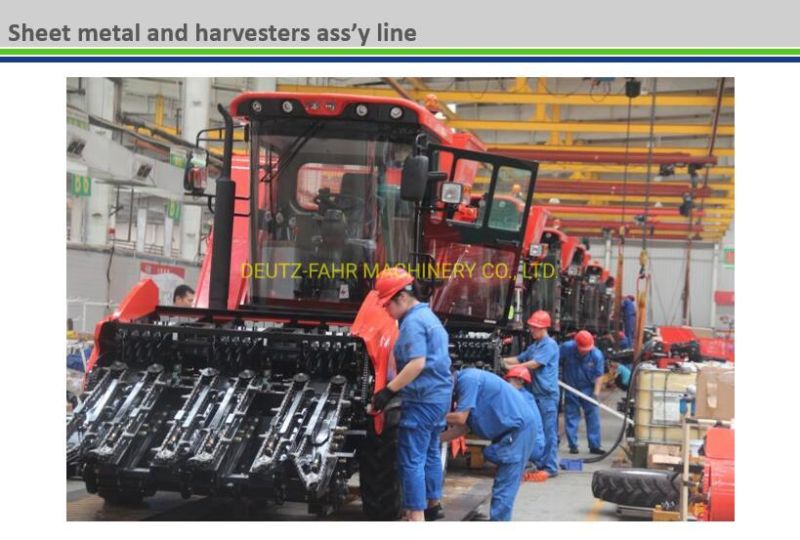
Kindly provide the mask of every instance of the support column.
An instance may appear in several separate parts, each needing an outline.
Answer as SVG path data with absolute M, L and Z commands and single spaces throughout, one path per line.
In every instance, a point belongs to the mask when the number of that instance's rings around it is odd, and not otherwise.
M 109 210 L 109 201 L 111 186 L 99 183 L 92 178 L 91 195 L 83 204 L 87 207 L 83 235 L 87 243 L 91 245 L 106 245 L 108 241 L 108 234 L 110 221 Z M 112 122 L 115 120 L 115 105 L 116 91 L 115 84 L 107 78 L 92 77 L 86 79 L 87 110 L 90 115 Z M 96 134 L 110 139 L 112 135 L 109 130 L 98 126 L 90 126 L 90 130 Z
M 208 114 L 209 116 L 211 82 L 209 78 L 204 78 L 193 77 L 185 79 L 183 101 L 183 119 L 181 129 L 181 138 L 194 144 L 198 132 L 204 129 L 208 128 Z
M 98 77 L 91 77 L 85 79 L 87 83 L 86 87 L 87 105 L 88 113 L 93 116 L 96 116 L 111 122 L 115 121 L 114 115 L 115 105 L 115 87 L 113 81 L 106 78 Z M 106 136 L 110 138 L 111 134 L 104 128 L 97 126 L 91 126 L 90 129 L 95 132 Z
M 720 244 L 715 242 L 713 249 L 712 266 L 711 287 L 710 296 L 711 294 L 710 309 L 710 318 L 709 325 L 712 329 L 717 327 L 716 312 L 715 292 L 717 289 L 720 260 Z
M 199 241 L 201 230 L 202 207 L 194 205 L 183 205 L 181 212 L 181 222 L 180 226 L 181 232 L 180 246 L 181 258 L 188 260 L 195 260 L 198 256 Z
M 172 257 L 173 230 L 174 222 L 173 218 L 167 216 L 165 211 L 164 222 L 164 231 L 163 252 L 164 257 Z
M 90 245 L 105 246 L 108 241 L 109 217 L 109 200 L 112 187 L 108 185 L 99 183 L 93 181 L 91 196 L 85 200 L 88 207 L 87 213 L 88 217 L 85 228 L 86 238 L 86 243 Z
M 611 236 L 609 233 L 605 239 L 604 267 L 604 268 L 610 272 L 611 268 L 611 259 L 612 243 Z
M 86 243 L 85 233 L 84 235 L 85 227 L 84 226 L 86 210 L 86 198 L 77 196 L 72 196 L 70 210 L 70 241 L 77 243 Z M 67 168 L 69 173 L 84 176 L 88 176 L 88 168 L 85 164 L 76 162 L 72 160 L 68 160 Z
M 79 197 L 73 197 L 71 202 L 70 215 L 70 242 L 85 243 L 85 239 L 83 236 L 83 223 L 85 210 L 84 199 Z
M 147 207 L 139 207 L 137 211 L 137 223 L 136 246 L 136 251 L 140 253 L 144 253 L 145 249 L 147 218 L 147 214 L 148 212 Z
M 272 92 L 276 91 L 277 85 L 277 78 L 254 78 L 254 91 L 261 92 Z

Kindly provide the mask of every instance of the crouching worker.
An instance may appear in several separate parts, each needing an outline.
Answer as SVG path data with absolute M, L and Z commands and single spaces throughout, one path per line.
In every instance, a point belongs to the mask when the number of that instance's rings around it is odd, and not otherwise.
M 559 358 L 559 346 L 548 334 L 548 329 L 551 325 L 551 317 L 547 312 L 540 310 L 533 313 L 527 321 L 533 340 L 530 346 L 516 357 L 504 357 L 504 365 L 508 369 L 518 365 L 533 370 L 532 391 L 542 419 L 546 443 L 544 454 L 536 464 L 539 470 L 534 475 L 534 481 L 544 481 L 558 475 L 558 450 Z
M 417 300 L 414 279 L 406 270 L 389 267 L 378 275 L 375 286 L 379 301 L 391 317 L 400 321 L 399 334 L 393 350 L 398 375 L 373 397 L 372 406 L 374 411 L 382 411 L 394 396 L 399 394 L 401 398 L 400 417 L 398 436 L 398 467 L 406 519 L 413 521 L 433 520 L 441 517 L 442 473 L 440 436 L 445 426 L 445 414 L 450 410 L 453 382 L 450 370 L 451 363 L 448 351 L 449 338 L 440 321 L 427 304 Z
M 535 442 L 535 419 L 531 407 L 517 390 L 494 373 L 469 367 L 457 373 L 454 397 L 456 402 L 455 411 L 448 414 L 446 418 L 448 429 L 442 435 L 442 441 L 449 441 L 465 434 L 470 430 L 478 436 L 490 440 L 491 444 L 484 449 L 484 457 L 497 466 L 492 492 L 490 515 L 491 521 L 510 521 L 516 496 L 519 489 L 525 467 L 531 455 Z
M 514 366 L 506 373 L 505 378 L 514 388 L 518 390 L 528 404 L 534 416 L 534 423 L 533 427 L 535 436 L 534 446 L 530 456 L 529 461 L 534 464 L 538 463 L 543 456 L 546 444 L 544 433 L 542 419 L 538 407 L 532 394 L 524 385 L 530 385 L 532 380 L 528 369 L 522 366 Z
M 612 370 L 615 374 L 614 382 L 617 387 L 624 391 L 628 390 L 631 377 L 631 369 L 629 365 L 621 362 L 612 361 L 610 364 Z

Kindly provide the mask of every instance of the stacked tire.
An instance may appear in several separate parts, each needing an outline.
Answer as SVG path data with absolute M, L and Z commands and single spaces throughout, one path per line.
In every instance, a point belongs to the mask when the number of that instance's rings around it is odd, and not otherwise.
M 609 470 L 594 471 L 592 482 L 592 490 L 594 497 L 617 505 L 650 508 L 659 506 L 663 509 L 671 509 L 678 505 L 680 494 L 680 476 L 677 472 L 648 469 L 613 469 Z

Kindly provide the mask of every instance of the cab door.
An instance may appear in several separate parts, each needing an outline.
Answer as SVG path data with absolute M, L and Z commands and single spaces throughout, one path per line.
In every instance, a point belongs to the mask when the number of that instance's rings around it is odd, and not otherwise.
M 431 258 L 439 272 L 439 280 L 430 300 L 432 308 L 443 320 L 481 327 L 504 326 L 513 315 L 510 311 L 525 233 L 530 216 L 539 163 L 462 149 L 432 144 L 427 149 L 432 168 L 447 173 L 447 181 L 462 185 L 462 199 L 460 204 L 435 207 L 431 205 L 423 220 L 422 248 Z M 444 183 L 440 181 L 431 185 L 428 200 L 436 201 Z

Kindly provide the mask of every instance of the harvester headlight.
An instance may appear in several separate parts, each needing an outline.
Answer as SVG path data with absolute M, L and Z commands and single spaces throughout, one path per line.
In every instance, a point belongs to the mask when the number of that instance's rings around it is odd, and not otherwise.
M 537 257 L 541 257 L 543 254 L 543 245 L 541 244 L 531 244 L 529 248 L 529 257 L 535 258 Z
M 443 203 L 450 204 L 457 204 L 461 202 L 463 189 L 462 184 L 453 182 L 446 182 L 442 184 L 440 199 Z
M 293 112 L 294 106 L 292 102 L 287 100 L 288 101 L 283 101 L 281 107 L 283 112 L 288 114 Z
M 359 104 L 356 108 L 356 113 L 359 117 L 363 117 L 367 115 L 368 114 L 368 110 L 367 106 L 363 104 Z
M 252 110 L 257 113 L 261 112 L 263 107 L 262 106 L 261 102 L 257 101 L 253 101 L 251 105 Z
M 396 120 L 402 117 L 403 115 L 403 111 L 401 107 L 395 106 L 390 109 L 390 116 L 391 118 Z

